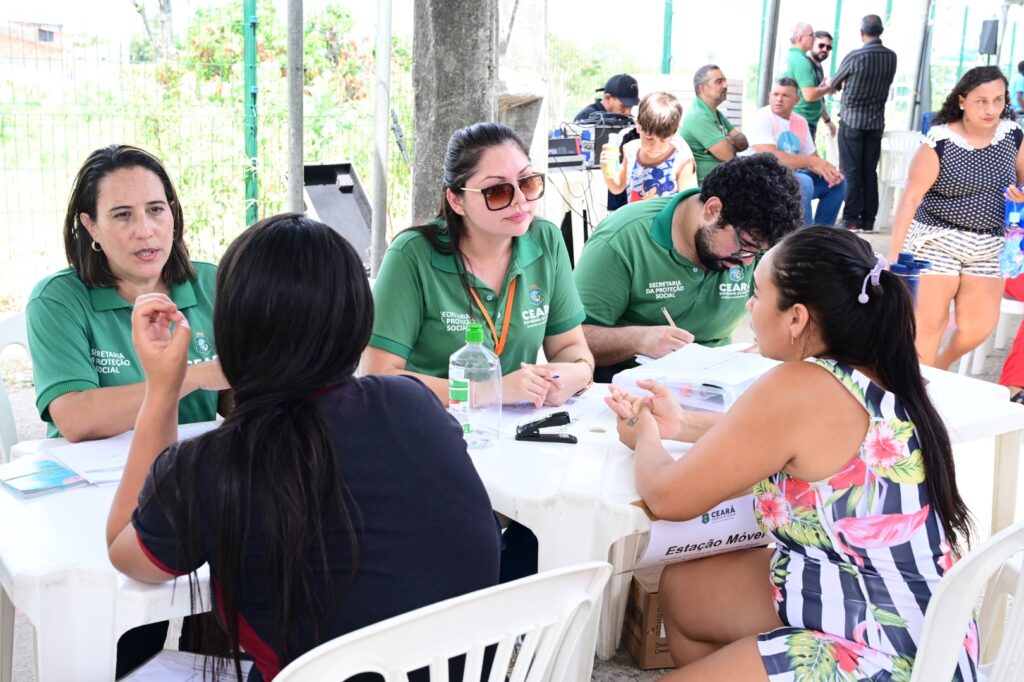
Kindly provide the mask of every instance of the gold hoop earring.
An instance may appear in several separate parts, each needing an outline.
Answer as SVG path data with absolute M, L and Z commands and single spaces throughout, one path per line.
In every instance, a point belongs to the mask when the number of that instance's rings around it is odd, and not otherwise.
M 102 252 L 102 249 L 99 243 L 94 240 L 91 243 L 91 249 L 95 252 Z

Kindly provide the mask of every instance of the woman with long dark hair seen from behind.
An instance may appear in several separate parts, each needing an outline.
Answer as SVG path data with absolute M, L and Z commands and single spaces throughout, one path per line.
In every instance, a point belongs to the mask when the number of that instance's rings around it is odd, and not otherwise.
M 145 395 L 124 474 L 111 508 L 106 535 L 112 564 L 127 575 L 148 582 L 167 581 L 209 562 L 212 594 L 237 662 L 240 648 L 254 656 L 258 678 L 269 679 L 296 657 L 328 639 L 410 610 L 497 583 L 498 541 L 487 495 L 469 459 L 459 427 L 424 385 L 411 377 L 353 376 L 373 325 L 373 302 L 359 257 L 344 239 L 325 225 L 297 215 L 279 215 L 252 226 L 227 249 L 218 271 L 214 322 L 224 372 L 235 392 L 235 409 L 217 430 L 177 445 L 174 415 L 190 337 L 187 321 L 165 295 L 141 297 L 132 315 L 133 337 L 145 374 Z
M 618 414 L 620 439 L 634 449 L 637 489 L 654 515 L 669 520 L 691 519 L 753 487 L 755 518 L 776 543 L 776 549 L 747 549 L 667 566 L 659 586 L 670 651 L 679 669 L 665 680 L 772 680 L 813 679 L 909 679 L 928 603 L 941 578 L 966 548 L 972 523 L 957 489 L 949 436 L 923 385 L 915 345 L 913 308 L 907 288 L 868 244 L 852 233 L 816 226 L 789 235 L 759 262 L 749 308 L 760 351 L 783 363 L 765 374 L 723 414 L 685 412 L 662 385 L 641 382 L 653 395 L 638 398 L 614 389 L 608 402 Z M 978 658 L 977 625 L 973 621 L 951 626 L 964 629 L 956 679 L 975 681 Z M 685 456 L 675 461 L 661 444 L 663 437 L 695 443 Z
M 997 66 L 975 67 L 963 75 L 934 119 L 934 124 L 911 162 L 905 191 L 895 214 L 888 258 L 893 263 L 902 249 L 932 263 L 931 269 L 922 271 L 918 293 L 916 342 L 922 364 L 948 369 L 958 358 L 980 345 L 997 324 L 1003 283 L 999 260 L 1004 243 L 1004 195 L 1017 202 L 1024 201 L 1019 185 L 1024 181 L 1024 134 L 1015 120 L 1007 92 L 1007 80 Z M 955 329 L 946 346 L 939 348 L 948 324 L 951 301 L 954 305 Z

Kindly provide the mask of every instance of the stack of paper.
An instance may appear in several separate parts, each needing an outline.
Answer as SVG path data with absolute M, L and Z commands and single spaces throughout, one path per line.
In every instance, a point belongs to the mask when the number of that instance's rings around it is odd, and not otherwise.
M 637 385 L 638 380 L 654 379 L 668 387 L 680 404 L 688 409 L 723 412 L 728 409 L 743 391 L 751 385 L 764 373 L 779 363 L 757 354 L 690 344 L 663 357 L 616 374 L 612 383 L 631 392 L 645 394 Z
M 50 449 L 48 453 L 92 484 L 117 483 L 121 479 L 131 443 L 133 431 L 128 431 L 117 436 L 95 441 L 87 441 Z M 218 426 L 217 422 L 203 422 L 178 426 L 179 440 L 195 437 Z

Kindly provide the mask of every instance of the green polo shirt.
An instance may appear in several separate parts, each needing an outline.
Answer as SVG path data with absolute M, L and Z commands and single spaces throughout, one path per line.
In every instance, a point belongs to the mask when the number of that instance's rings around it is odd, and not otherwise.
M 144 375 L 133 346 L 131 335 L 131 315 L 133 304 L 122 298 L 113 287 L 88 288 L 73 269 L 67 268 L 45 278 L 36 285 L 31 294 L 26 311 L 29 343 L 37 398 L 36 405 L 41 418 L 48 423 L 47 437 L 60 437 L 48 410 L 49 403 L 63 394 L 104 387 L 126 385 L 143 381 Z M 171 287 L 170 297 L 189 321 L 193 338 L 189 353 L 189 364 L 217 359 L 212 320 L 216 267 L 210 263 L 192 262 L 197 278 Z M 179 424 L 208 421 L 216 418 L 218 394 L 214 391 L 194 391 L 179 402 Z
M 632 203 L 617 210 L 601 223 L 585 246 L 575 272 L 575 279 L 586 313 L 586 323 L 603 326 L 650 326 L 667 324 L 661 308 L 665 307 L 677 325 L 693 334 L 697 343 L 713 346 L 731 343 L 732 333 L 744 316 L 746 303 L 752 289 L 754 263 L 744 267 L 736 266 L 723 271 L 706 270 L 679 254 L 673 246 L 671 230 L 673 213 L 681 201 L 698 193 L 695 188 L 672 196 Z
M 713 111 L 698 96 L 683 119 L 680 133 L 692 151 L 696 164 L 697 177 L 699 184 L 705 175 L 722 162 L 707 150 L 711 147 L 722 141 L 735 126 L 717 109 Z
M 437 377 L 447 377 L 450 356 L 465 344 L 465 330 L 470 319 L 483 322 L 483 317 L 469 297 L 459 277 L 455 257 L 435 251 L 424 236 L 409 229 L 396 237 L 385 254 L 374 286 L 375 316 L 373 333 L 369 345 L 405 358 L 407 370 Z M 467 281 L 477 292 L 500 335 L 510 281 L 517 280 L 506 344 L 500 357 L 503 375 L 519 369 L 521 362 L 534 363 L 545 337 L 564 333 L 581 324 L 584 318 L 583 308 L 573 282 L 568 255 L 560 233 L 551 222 L 535 218 L 526 234 L 512 240 L 512 257 L 500 291 L 495 291 L 470 274 Z M 496 343 L 488 326 L 484 323 L 485 344 L 493 350 Z
M 821 115 L 823 103 L 822 99 L 814 101 L 808 101 L 804 99 L 802 91 L 804 87 L 819 85 L 812 63 L 805 53 L 798 48 L 790 47 L 786 60 L 786 75 L 795 80 L 798 85 L 798 95 L 800 100 L 793 110 L 804 117 L 812 127 L 816 126 Z

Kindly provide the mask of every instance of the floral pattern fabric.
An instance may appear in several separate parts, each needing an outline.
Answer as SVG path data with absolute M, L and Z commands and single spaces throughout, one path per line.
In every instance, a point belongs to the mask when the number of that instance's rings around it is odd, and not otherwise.
M 802 682 L 909 681 L 927 605 L 939 581 L 955 561 L 925 485 L 926 472 L 915 429 L 900 401 L 861 373 L 833 361 L 811 359 L 838 379 L 868 412 L 871 422 L 863 443 L 845 467 L 824 481 L 810 483 L 780 472 L 754 486 L 755 515 L 762 529 L 775 537 L 778 546 L 772 558 L 770 576 L 775 607 L 785 627 L 759 635 L 759 650 L 770 680 Z M 964 644 L 954 679 L 969 682 L 976 680 L 979 645 L 975 621 L 965 624 Z

